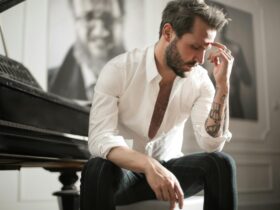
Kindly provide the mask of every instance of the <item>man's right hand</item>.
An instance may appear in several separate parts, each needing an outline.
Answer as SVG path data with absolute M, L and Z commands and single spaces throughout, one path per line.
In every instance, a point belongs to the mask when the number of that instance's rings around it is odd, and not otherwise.
M 177 201 L 181 210 L 183 208 L 184 194 L 179 183 L 179 182 L 173 173 L 172 173 L 163 166 L 157 161 L 156 160 L 151 158 L 150 160 L 150 164 L 148 164 L 144 172 L 148 183 L 152 189 L 155 193 L 158 200 L 170 201 L 170 210 L 174 210 Z
M 119 146 L 121 147 L 115 147 L 111 149 L 106 158 L 111 161 L 120 167 L 139 173 L 144 173 L 146 177 L 147 181 L 149 185 L 155 193 L 158 200 L 164 200 L 170 202 L 170 210 L 174 210 L 176 202 L 178 203 L 180 208 L 183 208 L 184 195 L 178 180 L 173 173 L 172 173 L 163 166 L 156 160 L 146 155 L 128 148 Z

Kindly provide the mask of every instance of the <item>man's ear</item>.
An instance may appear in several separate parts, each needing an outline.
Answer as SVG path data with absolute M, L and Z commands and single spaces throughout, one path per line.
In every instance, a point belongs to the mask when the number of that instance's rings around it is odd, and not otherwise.
M 172 27 L 170 23 L 166 23 L 163 27 L 162 31 L 162 35 L 167 42 L 170 42 L 172 40 L 173 34 L 174 32 Z

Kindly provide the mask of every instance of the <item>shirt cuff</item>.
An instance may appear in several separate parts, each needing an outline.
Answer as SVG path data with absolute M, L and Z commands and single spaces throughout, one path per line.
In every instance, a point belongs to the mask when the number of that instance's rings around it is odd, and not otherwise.
M 197 125 L 196 127 L 195 125 L 195 131 L 202 137 L 213 139 L 217 141 L 217 142 L 220 141 L 224 141 L 228 142 L 230 141 L 232 137 L 232 133 L 228 130 L 226 132 L 225 130 L 222 136 L 218 137 L 213 137 L 206 131 L 204 126 Z
M 220 151 L 223 149 L 225 142 L 231 141 L 230 140 L 232 136 L 231 132 L 228 131 L 223 134 L 222 136 L 218 137 L 213 137 L 207 133 L 204 126 L 196 125 L 194 128 L 196 138 L 199 145 L 202 149 L 208 152 Z

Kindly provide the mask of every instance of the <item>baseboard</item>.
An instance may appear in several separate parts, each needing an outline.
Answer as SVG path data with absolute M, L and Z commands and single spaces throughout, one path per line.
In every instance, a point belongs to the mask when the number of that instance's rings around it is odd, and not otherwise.
M 280 210 L 280 203 L 274 203 L 272 204 L 260 204 L 239 206 L 238 209 L 239 210 Z

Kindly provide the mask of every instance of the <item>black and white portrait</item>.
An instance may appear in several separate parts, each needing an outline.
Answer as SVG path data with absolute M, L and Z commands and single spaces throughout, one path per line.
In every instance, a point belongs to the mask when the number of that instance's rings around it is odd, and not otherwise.
M 250 120 L 258 120 L 257 105 L 256 78 L 255 55 L 254 41 L 253 26 L 253 19 L 252 14 L 220 3 L 216 3 L 211 1 L 211 3 L 224 10 L 232 20 L 230 21 L 229 25 L 225 26 L 222 30 L 217 36 L 216 41 L 220 42 L 227 46 L 231 51 L 235 59 L 231 75 L 230 86 L 230 114 L 231 118 L 243 119 Z M 209 64 L 206 63 L 207 69 L 211 68 Z
M 104 65 L 112 58 L 127 51 L 132 42 L 135 48 L 138 43 L 133 43 L 132 34 L 137 42 L 141 43 L 141 38 L 137 37 L 139 27 L 133 28 L 131 23 L 136 22 L 139 26 L 143 25 L 140 19 L 136 20 L 138 13 L 143 13 L 143 1 L 109 0 L 50 0 L 49 7 L 49 25 L 48 72 L 48 91 L 67 98 L 81 100 L 91 100 L 93 96 L 93 90 L 100 72 Z M 132 17 L 130 14 L 134 7 L 138 8 Z

